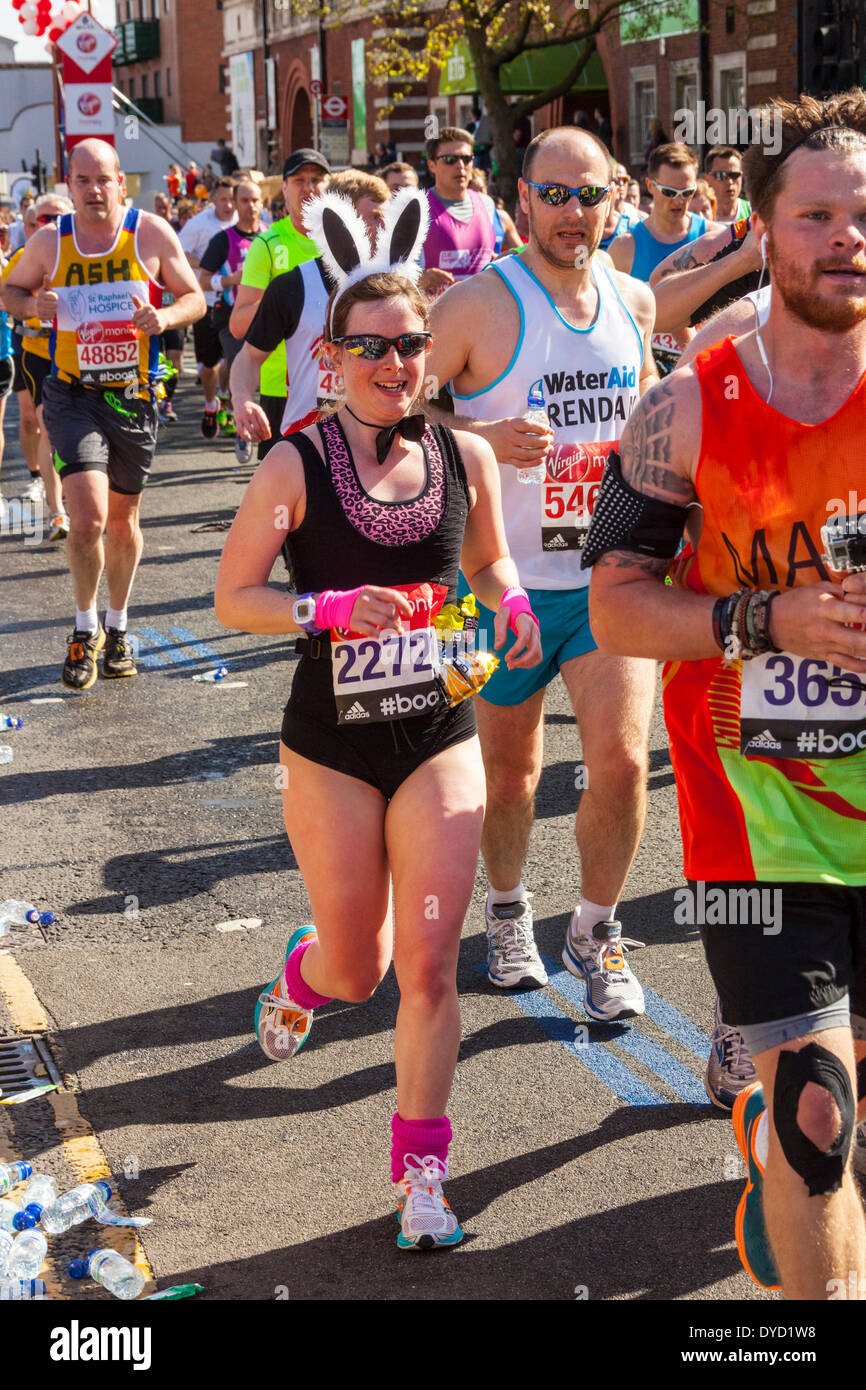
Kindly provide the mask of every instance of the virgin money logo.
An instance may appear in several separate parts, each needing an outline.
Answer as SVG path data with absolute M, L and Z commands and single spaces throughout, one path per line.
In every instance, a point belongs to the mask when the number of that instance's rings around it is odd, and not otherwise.
M 83 53 L 91 53 L 97 48 L 97 39 L 94 33 L 86 32 L 79 35 L 76 41 L 77 48 Z
M 580 445 L 561 444 L 555 445 L 547 461 L 548 475 L 555 480 L 561 479 L 577 483 L 583 480 L 589 474 L 590 462 L 588 454 Z
M 101 110 L 102 102 L 99 96 L 95 93 L 83 93 L 79 98 L 77 104 L 78 109 L 82 115 L 91 117 L 94 116 Z
M 79 326 L 77 335 L 80 342 L 87 344 L 91 344 L 101 342 L 104 337 L 103 325 L 98 322 L 87 322 Z

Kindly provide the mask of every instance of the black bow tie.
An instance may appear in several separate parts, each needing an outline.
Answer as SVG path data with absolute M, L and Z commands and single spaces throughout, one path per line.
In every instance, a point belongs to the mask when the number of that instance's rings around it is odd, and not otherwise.
M 422 412 L 405 417 L 394 425 L 380 429 L 376 435 L 375 446 L 378 465 L 382 465 L 385 461 L 395 438 L 399 434 L 403 439 L 415 442 L 421 442 L 428 422 Z M 360 419 L 347 405 L 346 410 L 360 423 L 372 428 L 376 427 Z

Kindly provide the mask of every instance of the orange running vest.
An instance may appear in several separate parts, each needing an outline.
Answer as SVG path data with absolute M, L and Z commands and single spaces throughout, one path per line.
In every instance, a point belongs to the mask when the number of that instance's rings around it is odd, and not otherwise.
M 819 661 L 773 653 L 745 662 L 725 663 L 723 657 L 666 664 L 663 675 L 665 715 L 677 785 L 686 877 L 702 880 L 770 880 L 866 885 L 866 679 Z M 751 385 L 730 337 L 698 355 L 695 361 L 703 405 L 702 437 L 695 486 L 704 514 L 698 551 L 682 556 L 672 572 L 673 582 L 700 594 L 725 595 L 742 586 L 782 589 L 844 577 L 825 568 L 819 531 L 833 513 L 866 512 L 866 375 L 834 415 L 819 424 L 801 424 L 765 404 Z

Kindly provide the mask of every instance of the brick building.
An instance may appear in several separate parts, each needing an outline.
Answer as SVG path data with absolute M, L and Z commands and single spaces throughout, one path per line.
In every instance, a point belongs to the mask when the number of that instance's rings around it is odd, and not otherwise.
M 182 142 L 210 142 L 228 134 L 223 60 L 223 0 L 117 0 L 117 48 L 114 54 L 114 84 L 156 123 L 179 126 Z

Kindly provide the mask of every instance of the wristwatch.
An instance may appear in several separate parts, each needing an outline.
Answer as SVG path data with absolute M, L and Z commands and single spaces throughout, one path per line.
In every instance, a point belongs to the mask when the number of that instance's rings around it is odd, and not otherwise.
M 293 619 L 303 631 L 312 636 L 322 630 L 317 623 L 315 614 L 317 594 L 313 593 L 307 593 L 296 598 L 293 605 L 292 613 Z

